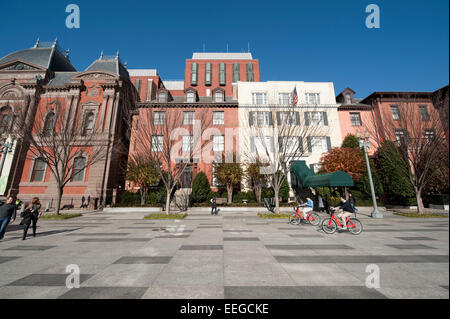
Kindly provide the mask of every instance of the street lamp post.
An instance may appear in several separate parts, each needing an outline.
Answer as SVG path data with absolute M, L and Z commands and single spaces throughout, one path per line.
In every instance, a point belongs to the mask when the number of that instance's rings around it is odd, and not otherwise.
M 367 152 L 367 147 L 369 147 L 369 134 L 366 130 L 365 135 L 362 139 L 359 130 L 356 134 L 359 140 L 360 147 L 362 147 L 364 152 L 366 164 L 368 172 L 369 181 L 370 185 L 373 204 L 373 211 L 371 215 L 372 218 L 379 218 L 379 219 L 383 218 L 383 216 L 381 212 L 379 212 L 377 205 L 376 197 L 374 188 L 370 164 Z

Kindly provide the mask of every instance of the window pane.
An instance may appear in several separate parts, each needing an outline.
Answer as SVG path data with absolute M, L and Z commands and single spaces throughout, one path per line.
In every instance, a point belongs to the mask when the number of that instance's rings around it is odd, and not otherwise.
M 399 120 L 399 110 L 397 106 L 391 106 L 392 115 L 394 120 Z
M 279 104 L 282 105 L 290 105 L 291 95 L 290 93 L 279 93 Z
M 219 111 L 217 112 L 213 112 L 213 125 L 223 125 L 224 123 L 224 112 Z
M 165 112 L 154 112 L 154 125 L 164 125 L 165 123 Z
M 86 163 L 86 159 L 83 157 L 78 157 L 74 159 L 73 174 L 72 180 L 75 181 L 83 181 L 84 177 L 84 171 L 85 167 L 84 167 Z
M 193 125 L 194 123 L 194 112 L 183 112 L 183 121 L 184 125 Z
M 213 136 L 213 151 L 215 152 L 219 152 L 224 151 L 224 136 Z
M 320 94 L 318 93 L 306 93 L 306 104 L 309 104 L 316 105 L 320 104 Z
M 35 160 L 35 162 L 34 169 L 33 169 L 31 181 L 43 181 L 44 179 L 46 165 L 44 161 L 41 159 L 39 158 Z
M 361 122 L 360 113 L 350 113 L 350 118 L 352 126 L 361 126 Z
M 253 93 L 253 104 L 257 105 L 260 104 L 265 105 L 267 100 L 266 99 L 266 93 Z

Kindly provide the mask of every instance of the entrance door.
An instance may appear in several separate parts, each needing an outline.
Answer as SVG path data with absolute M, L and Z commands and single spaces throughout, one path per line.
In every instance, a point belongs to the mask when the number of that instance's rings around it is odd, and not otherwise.
M 184 170 L 181 176 L 181 188 L 192 188 L 192 168 L 191 166 L 187 166 Z

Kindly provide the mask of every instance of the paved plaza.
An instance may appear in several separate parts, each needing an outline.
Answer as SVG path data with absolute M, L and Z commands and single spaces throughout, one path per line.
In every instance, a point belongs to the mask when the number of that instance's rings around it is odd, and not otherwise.
M 449 298 L 449 241 L 448 218 L 415 219 L 389 215 L 379 221 L 361 215 L 364 232 L 357 236 L 344 232 L 327 235 L 317 228 L 309 225 L 293 226 L 283 219 L 266 220 L 258 218 L 255 212 L 237 211 L 224 211 L 218 216 L 210 216 L 207 210 L 190 211 L 186 220 L 143 220 L 144 212 L 98 212 L 86 214 L 82 217 L 61 221 L 39 221 L 37 238 L 30 237 L 25 241 L 21 240 L 21 229 L 17 221 L 9 227 L 4 240 L 0 241 L 0 299 L 13 298 L 209 298 L 248 298 L 253 299 L 286 298 Z M 66 266 L 76 264 L 80 270 L 80 288 L 66 288 Z M 366 288 L 367 265 L 378 265 L 380 272 L 380 289 Z

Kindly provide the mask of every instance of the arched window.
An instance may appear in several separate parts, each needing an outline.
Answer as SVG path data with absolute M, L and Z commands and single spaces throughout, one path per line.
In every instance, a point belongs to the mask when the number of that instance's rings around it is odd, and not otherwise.
M 36 158 L 34 164 L 32 173 L 31 178 L 31 182 L 40 182 L 44 181 L 46 168 L 46 164 L 44 160 L 41 158 Z
M 81 156 L 74 158 L 73 166 L 73 170 L 72 181 L 83 181 L 84 179 L 86 164 L 86 158 Z
M 54 112 L 53 111 L 49 113 L 48 113 L 46 118 L 45 120 L 43 134 L 46 136 L 48 136 L 54 133 L 55 127 L 56 117 Z
M 10 130 L 12 119 L 11 109 L 9 107 L 5 107 L 1 109 L 0 114 L 0 134 L 2 134 L 6 133 Z
M 85 135 L 91 134 L 93 132 L 95 123 L 95 116 L 94 112 L 88 112 L 85 117 L 85 119 L 83 133 Z

